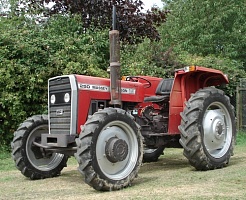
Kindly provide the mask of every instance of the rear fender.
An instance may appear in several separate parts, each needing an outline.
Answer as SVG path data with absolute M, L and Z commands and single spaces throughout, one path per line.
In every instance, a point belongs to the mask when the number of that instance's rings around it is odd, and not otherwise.
M 192 93 L 194 93 L 200 89 L 206 87 L 213 86 L 217 86 L 229 83 L 227 76 L 218 70 L 203 67 L 195 66 L 185 67 L 184 69 L 180 69 L 176 71 L 175 76 L 173 87 L 170 96 L 169 122 L 169 131 L 168 129 L 169 134 L 179 134 L 178 126 L 180 125 L 181 119 L 180 112 L 182 112 L 185 106 L 185 102 L 188 101 Z

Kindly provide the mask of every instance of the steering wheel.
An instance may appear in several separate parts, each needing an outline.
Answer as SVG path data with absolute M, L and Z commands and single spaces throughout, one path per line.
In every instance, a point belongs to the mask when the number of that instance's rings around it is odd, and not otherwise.
M 126 81 L 139 82 L 139 79 L 141 79 L 145 81 L 147 83 L 142 83 L 144 84 L 144 88 L 150 88 L 151 86 L 151 82 L 145 78 L 138 76 L 128 76 L 126 79 Z

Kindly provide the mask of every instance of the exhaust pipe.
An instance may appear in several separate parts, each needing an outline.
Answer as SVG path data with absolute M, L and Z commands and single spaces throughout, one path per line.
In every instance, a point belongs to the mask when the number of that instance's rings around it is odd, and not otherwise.
M 110 83 L 111 99 L 110 104 L 117 106 L 120 106 L 121 104 L 121 82 L 120 57 L 120 45 L 119 32 L 120 31 L 116 30 L 116 8 L 117 7 L 113 6 L 112 19 L 112 29 L 109 33 L 110 51 Z

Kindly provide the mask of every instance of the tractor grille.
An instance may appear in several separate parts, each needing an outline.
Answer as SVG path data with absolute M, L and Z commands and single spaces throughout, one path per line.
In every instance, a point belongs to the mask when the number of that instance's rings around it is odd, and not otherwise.
M 69 76 L 61 76 L 63 77 L 58 77 L 50 79 L 49 82 L 49 124 L 50 134 L 70 134 L 71 132 L 70 127 L 71 129 L 71 121 L 72 115 L 71 117 L 72 109 L 72 90 Z M 64 98 L 66 94 L 70 96 L 69 101 L 66 102 Z

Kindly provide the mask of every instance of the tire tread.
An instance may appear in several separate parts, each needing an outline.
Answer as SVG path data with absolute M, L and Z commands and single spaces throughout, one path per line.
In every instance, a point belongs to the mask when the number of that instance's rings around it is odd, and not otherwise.
M 30 163 L 26 154 L 25 145 L 26 139 L 32 129 L 33 128 L 40 124 L 46 124 L 46 122 L 48 126 L 48 116 L 46 115 L 35 115 L 31 117 L 30 117 L 23 122 L 18 128 L 15 132 L 13 140 L 11 144 L 12 152 L 12 158 L 14 161 L 17 169 L 20 170 L 23 175 L 31 179 L 31 180 L 55 177 L 59 175 L 61 170 L 65 167 L 66 167 L 66 163 L 69 157 L 64 155 L 64 157 L 58 166 L 50 171 L 44 171 L 44 172 L 37 169 Z
M 204 151 L 202 143 L 201 132 L 200 134 L 198 122 L 199 113 L 202 112 L 204 106 L 203 104 L 204 100 L 212 94 L 216 94 L 223 95 L 229 107 L 234 115 L 234 107 L 230 103 L 229 97 L 225 95 L 223 91 L 212 87 L 202 89 L 198 90 L 195 94 L 194 93 L 186 104 L 185 110 L 181 113 L 181 125 L 178 127 L 181 134 L 180 143 L 184 149 L 183 153 L 185 157 L 189 160 L 190 164 L 198 170 L 208 170 L 212 169 L 221 168 L 225 166 L 229 163 L 230 156 L 233 155 L 233 151 L 234 143 L 229 149 L 226 157 L 223 162 L 219 163 L 215 163 L 210 160 Z M 235 119 L 233 122 L 233 126 L 235 126 Z M 232 136 L 235 137 L 235 135 Z
M 84 125 L 79 138 L 76 139 L 77 146 L 79 147 L 75 156 L 79 164 L 79 165 L 78 169 L 80 173 L 84 175 L 84 179 L 86 183 L 94 188 L 94 189 L 99 190 L 108 191 L 117 190 L 121 189 L 130 185 L 132 181 L 137 175 L 140 166 L 133 172 L 131 176 L 124 180 L 116 181 L 115 183 L 111 183 L 110 181 L 102 179 L 92 166 L 92 156 L 91 151 L 92 153 L 91 146 L 92 142 L 93 134 L 99 127 L 100 122 L 104 121 L 108 116 L 116 113 L 120 113 L 129 117 L 132 116 L 128 114 L 128 113 L 121 109 L 115 108 L 106 108 L 93 114 L 87 121 Z M 141 135 L 139 135 L 140 140 L 141 139 Z

